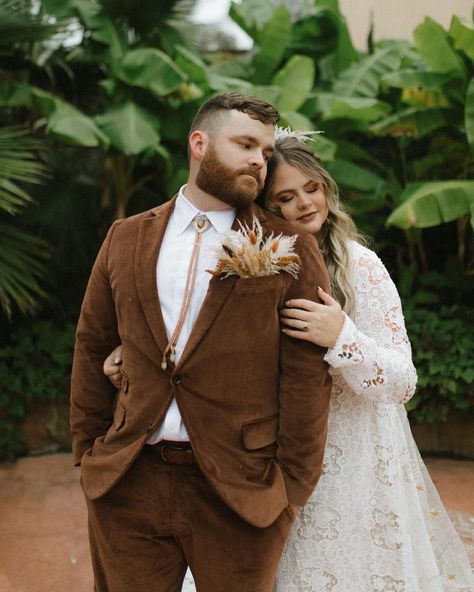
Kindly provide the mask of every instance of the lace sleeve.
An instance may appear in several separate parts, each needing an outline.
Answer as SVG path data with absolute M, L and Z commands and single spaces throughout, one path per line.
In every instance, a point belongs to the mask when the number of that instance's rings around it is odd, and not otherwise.
M 375 253 L 357 244 L 353 269 L 354 286 L 356 303 L 353 320 L 346 314 L 343 327 L 336 343 L 326 354 L 325 359 L 332 367 L 337 369 L 357 395 L 385 403 L 405 403 L 414 395 L 417 377 L 411 358 L 411 348 L 407 335 L 399 296 L 395 286 L 383 264 Z

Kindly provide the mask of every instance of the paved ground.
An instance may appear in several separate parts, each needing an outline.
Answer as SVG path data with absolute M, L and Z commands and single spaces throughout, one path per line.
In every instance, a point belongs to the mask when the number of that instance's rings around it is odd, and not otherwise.
M 0 465 L 0 592 L 92 592 L 92 578 L 87 543 L 85 507 L 78 481 L 78 470 L 73 468 L 69 453 L 31 458 L 24 458 L 12 465 Z M 442 459 L 427 459 L 427 465 L 440 493 L 467 545 L 472 563 L 474 560 L 474 461 L 457 461 Z M 195 589 L 189 579 L 183 591 L 190 592 Z

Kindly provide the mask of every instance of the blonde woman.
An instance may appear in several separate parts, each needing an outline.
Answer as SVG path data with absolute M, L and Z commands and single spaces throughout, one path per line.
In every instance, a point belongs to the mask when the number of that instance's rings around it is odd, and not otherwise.
M 318 485 L 296 521 L 281 560 L 274 592 L 474 592 L 473 578 L 464 548 L 452 525 L 423 463 L 411 434 L 404 405 L 415 392 L 416 377 L 398 293 L 383 264 L 374 252 L 366 248 L 352 220 L 343 209 L 335 183 L 311 149 L 298 139 L 290 136 L 278 139 L 262 197 L 267 207 L 292 223 L 296 231 L 307 231 L 317 237 L 331 279 L 332 297 L 315 286 L 323 305 L 307 300 L 290 300 L 281 311 L 282 331 L 296 339 L 303 339 L 328 348 L 325 360 L 330 364 L 333 384 L 324 470 Z M 121 353 L 113 353 L 103 367 L 112 380 L 120 378 L 115 362 L 119 362 Z

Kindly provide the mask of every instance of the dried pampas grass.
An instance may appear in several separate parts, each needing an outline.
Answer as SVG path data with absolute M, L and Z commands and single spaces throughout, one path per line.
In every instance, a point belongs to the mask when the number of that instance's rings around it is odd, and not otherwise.
M 262 227 L 258 219 L 254 217 L 252 227 L 240 224 L 240 231 L 231 230 L 221 235 L 222 244 L 218 251 L 219 259 L 215 270 L 206 270 L 214 276 L 221 275 L 225 278 L 234 275 L 243 278 L 269 276 L 285 271 L 289 273 L 296 278 L 301 265 L 301 259 L 293 250 L 297 237 L 280 235 L 276 237 L 272 234 L 264 239 Z

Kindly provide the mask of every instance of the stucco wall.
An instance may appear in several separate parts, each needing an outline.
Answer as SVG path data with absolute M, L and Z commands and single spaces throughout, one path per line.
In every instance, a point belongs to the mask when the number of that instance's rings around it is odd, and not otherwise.
M 375 40 L 388 37 L 411 39 L 413 30 L 424 20 L 425 16 L 429 16 L 441 24 L 444 28 L 448 28 L 453 14 L 465 18 L 472 19 L 473 0 L 338 0 L 341 11 L 346 17 L 354 43 L 358 49 L 366 49 L 366 42 L 370 20 L 370 13 L 372 12 L 375 25 Z

